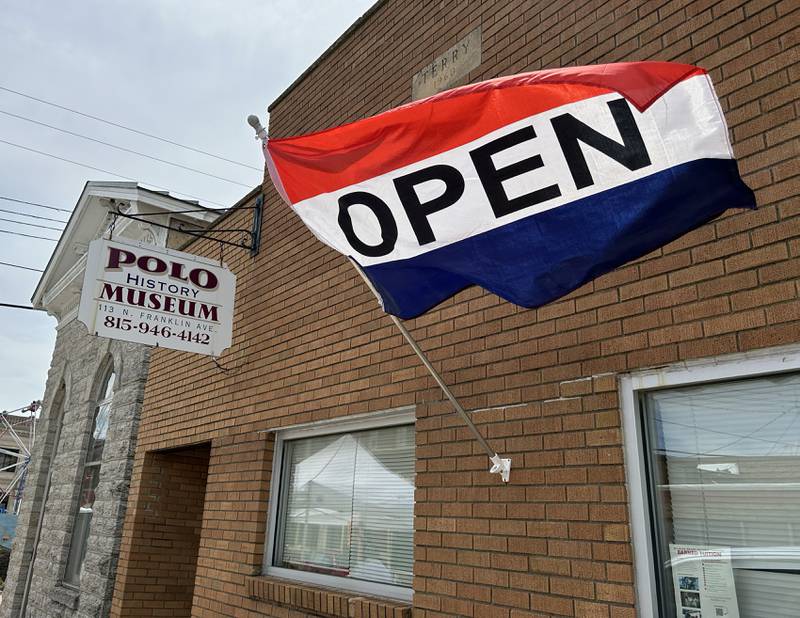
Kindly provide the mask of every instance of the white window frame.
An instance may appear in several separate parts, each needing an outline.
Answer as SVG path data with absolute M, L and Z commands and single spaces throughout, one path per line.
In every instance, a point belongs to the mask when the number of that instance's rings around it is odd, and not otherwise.
M 411 406 L 376 413 L 372 413 L 314 423 L 302 424 L 274 430 L 275 438 L 271 485 L 268 509 L 268 523 L 266 545 L 262 567 L 262 574 L 308 584 L 336 588 L 362 594 L 389 598 L 407 602 L 412 602 L 413 588 L 359 580 L 274 566 L 273 562 L 278 515 L 278 503 L 281 490 L 281 485 L 284 445 L 285 441 L 318 436 L 343 433 L 403 425 L 415 425 L 415 408 Z
M 791 372 L 800 370 L 800 344 L 684 362 L 664 367 L 644 370 L 621 375 L 619 379 L 625 464 L 629 502 L 629 509 L 636 589 L 637 611 L 642 618 L 652 618 L 658 616 L 654 558 L 652 542 L 649 502 L 640 417 L 640 397 L 643 392 Z

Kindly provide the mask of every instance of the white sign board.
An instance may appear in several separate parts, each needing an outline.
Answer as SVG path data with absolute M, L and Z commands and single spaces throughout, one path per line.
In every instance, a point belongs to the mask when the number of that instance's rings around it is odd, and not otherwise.
M 732 568 L 730 548 L 689 545 L 670 545 L 671 562 L 678 618 L 739 618 L 738 604 Z
M 216 356 L 231 345 L 235 284 L 235 275 L 218 262 L 190 254 L 141 243 L 97 239 L 90 244 L 78 316 L 92 334 L 109 338 Z

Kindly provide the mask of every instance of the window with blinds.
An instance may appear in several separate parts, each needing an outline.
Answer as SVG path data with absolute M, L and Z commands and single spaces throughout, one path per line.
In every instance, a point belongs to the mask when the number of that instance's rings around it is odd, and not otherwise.
M 740 618 L 796 617 L 800 606 L 800 374 L 781 375 L 655 391 L 643 394 L 641 408 L 653 528 L 661 615 L 683 618 L 687 610 L 676 605 L 669 549 L 670 544 L 729 549 Z
M 282 441 L 282 464 L 274 547 L 274 566 L 359 581 L 403 587 L 411 587 L 413 564 L 413 527 L 415 444 L 413 424 Z

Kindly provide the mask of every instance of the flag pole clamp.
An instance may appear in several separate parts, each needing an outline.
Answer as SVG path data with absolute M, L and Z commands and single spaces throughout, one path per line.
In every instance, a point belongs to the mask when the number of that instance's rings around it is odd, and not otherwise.
M 490 469 L 490 473 L 496 473 L 500 475 L 503 482 L 508 483 L 510 478 L 511 462 L 511 458 L 501 458 L 497 453 L 494 456 L 490 458 L 492 465 Z

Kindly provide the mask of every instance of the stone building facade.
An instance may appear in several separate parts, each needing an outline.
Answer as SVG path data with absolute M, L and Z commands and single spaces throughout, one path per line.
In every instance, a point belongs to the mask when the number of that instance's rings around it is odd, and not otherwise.
M 270 107 L 270 136 L 285 137 L 337 126 L 411 101 L 413 89 L 445 54 L 480 28 L 481 56 L 461 79 L 470 82 L 541 68 L 652 59 L 694 63 L 709 70 L 725 114 L 742 175 L 757 196 L 758 211 L 735 210 L 535 311 L 522 309 L 473 287 L 406 324 L 495 449 L 513 460 L 509 484 L 488 473 L 486 457 L 347 260 L 317 241 L 265 179 L 264 237 L 257 257 L 239 251 L 228 263 L 238 276 L 233 345 L 214 368 L 178 351 L 158 350 L 151 357 L 111 615 L 116 618 L 161 615 L 203 617 L 331 617 L 654 618 L 697 617 L 698 574 L 674 580 L 660 568 L 669 545 L 712 545 L 731 555 L 741 617 L 797 616 L 800 573 L 795 527 L 799 524 L 797 375 L 800 370 L 800 170 L 797 165 L 800 65 L 797 2 L 782 0 L 528 1 L 382 0 L 354 25 Z M 393 587 L 355 585 L 370 561 L 342 562 L 333 528 L 353 530 L 334 500 L 300 503 L 313 481 L 346 495 L 340 480 L 318 463 L 332 460 L 328 440 L 347 453 L 377 423 L 413 424 L 413 543 L 402 569 L 389 551 L 372 557 L 371 576 Z M 376 439 L 369 449 L 377 476 L 407 499 L 405 459 L 385 457 L 385 444 Z M 226 217 L 224 227 L 247 227 L 252 212 L 240 208 Z M 213 257 L 214 243 L 199 240 L 189 250 Z M 679 431 L 653 431 L 654 418 Z M 686 609 L 676 609 L 673 587 Z
M 70 617 L 95 618 L 108 615 L 113 589 L 139 420 L 150 353 L 148 346 L 94 337 L 76 317 L 85 268 L 87 244 L 107 231 L 113 220 L 112 209 L 120 207 L 124 212 L 157 214 L 149 219 L 167 225 L 173 218 L 169 211 L 184 211 L 198 205 L 127 183 L 89 182 L 81 196 L 33 297 L 34 305 L 45 309 L 58 320 L 57 335 L 34 447 L 0 612 L 0 617 Z M 114 225 L 114 236 L 172 247 L 183 241 L 182 235 L 171 236 L 163 229 L 121 218 Z M 210 211 L 178 216 L 180 221 L 202 226 L 217 217 Z

